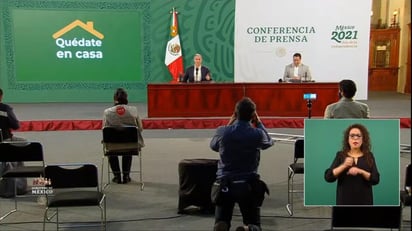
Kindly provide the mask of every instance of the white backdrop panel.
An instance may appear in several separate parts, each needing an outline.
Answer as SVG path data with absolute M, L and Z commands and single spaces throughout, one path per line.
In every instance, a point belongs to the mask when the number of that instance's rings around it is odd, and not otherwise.
M 310 66 L 312 77 L 316 82 L 337 82 L 343 79 L 351 79 L 356 82 L 358 89 L 356 99 L 367 99 L 369 43 L 371 0 L 291 0 L 287 1 L 279 0 L 236 0 L 235 31 L 235 82 L 277 82 L 283 75 L 285 66 L 291 63 L 293 54 L 297 52 L 302 54 L 302 63 Z M 298 33 L 292 30 L 299 29 Z

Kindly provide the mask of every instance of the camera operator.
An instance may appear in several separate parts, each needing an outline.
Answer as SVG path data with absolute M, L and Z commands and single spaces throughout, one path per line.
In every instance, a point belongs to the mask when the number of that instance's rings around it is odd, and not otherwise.
M 212 188 L 212 200 L 216 205 L 214 231 L 229 230 L 231 223 L 234 205 L 238 203 L 243 219 L 243 225 L 238 227 L 236 230 L 261 230 L 260 225 L 260 207 L 263 202 L 265 192 L 269 193 L 266 184 L 260 178 L 258 174 L 258 169 L 260 158 L 260 150 L 270 148 L 274 143 L 256 112 L 256 104 L 249 98 L 246 97 L 237 102 L 234 113 L 229 121 L 228 125 L 219 127 L 211 141 L 210 146 L 212 150 L 220 153 L 220 159 L 218 163 L 217 178 Z

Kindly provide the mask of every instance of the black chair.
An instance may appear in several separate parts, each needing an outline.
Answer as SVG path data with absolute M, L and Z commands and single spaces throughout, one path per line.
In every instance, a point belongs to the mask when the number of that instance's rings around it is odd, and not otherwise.
M 110 183 L 110 175 L 111 171 L 109 161 L 108 164 L 108 172 L 107 170 L 108 179 L 107 183 L 103 185 L 104 166 L 105 158 L 109 156 L 116 156 L 131 155 L 139 157 L 139 170 L 130 171 L 130 173 L 139 173 L 139 179 L 140 189 L 143 190 L 144 188 L 143 178 L 142 163 L 142 155 L 141 148 L 139 142 L 139 136 L 140 132 L 137 127 L 133 126 L 113 126 L 111 127 L 104 127 L 103 130 L 103 141 L 102 139 L 103 147 L 102 174 L 101 173 L 102 180 L 101 178 L 102 190 L 104 190 Z
M 331 230 L 334 230 L 334 228 L 373 228 L 400 229 L 401 225 L 401 206 L 333 206 L 332 209 L 332 215 Z
M 104 231 L 106 228 L 106 195 L 99 190 L 98 173 L 97 165 L 85 163 L 87 164 L 73 164 L 47 165 L 45 168 L 45 178 L 51 182 L 49 186 L 53 192 L 52 195 L 47 195 L 47 205 L 44 213 L 43 228 L 45 231 L 46 221 L 50 221 L 55 215 L 57 228 L 58 231 L 60 226 L 59 219 L 59 209 L 66 207 L 82 207 L 97 206 L 100 210 L 100 225 Z M 48 218 L 48 212 L 52 207 L 56 211 Z M 75 227 L 86 226 L 84 225 L 79 225 Z
M 290 216 L 294 215 L 293 214 L 293 194 L 296 193 L 302 192 L 302 190 L 295 190 L 294 187 L 294 178 L 296 174 L 304 174 L 304 163 L 300 161 L 303 160 L 304 156 L 304 139 L 298 139 L 295 141 L 294 148 L 294 159 L 293 163 L 288 166 L 288 203 L 286 206 L 286 208 Z
M 25 164 L 20 164 L 13 167 L 14 168 L 7 169 L 0 175 L 0 179 L 7 179 L 11 178 L 14 179 L 14 208 L 0 217 L 0 221 L 2 220 L 11 214 L 17 211 L 17 198 L 21 196 L 17 196 L 17 187 L 16 180 L 19 178 L 38 178 L 44 176 L 44 165 L 43 149 L 41 144 L 37 142 L 2 142 L 0 145 L 0 162 L 22 162 Z
M 404 188 L 400 193 L 400 200 L 403 206 L 411 206 L 411 202 L 412 186 L 412 168 L 411 164 L 406 165 L 405 178 Z
M 412 167 L 410 163 L 406 166 L 405 173 L 404 186 L 403 190 L 400 191 L 401 212 L 401 219 L 403 219 L 403 208 L 408 206 L 410 207 L 411 206 L 412 188 Z
M 188 212 L 187 207 L 191 206 L 195 206 L 199 208 L 202 212 L 209 213 L 213 213 L 215 207 L 211 200 L 211 190 L 212 186 L 216 179 L 216 176 L 218 161 L 217 159 L 184 159 L 179 162 L 178 167 L 179 181 L 179 185 L 178 212 L 180 214 L 184 214 Z

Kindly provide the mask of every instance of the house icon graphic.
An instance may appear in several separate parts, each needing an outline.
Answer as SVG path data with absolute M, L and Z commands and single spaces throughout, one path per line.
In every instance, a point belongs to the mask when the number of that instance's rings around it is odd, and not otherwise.
M 56 39 L 62 36 L 66 33 L 77 27 L 80 27 L 86 31 L 93 35 L 99 39 L 103 39 L 104 37 L 104 35 L 98 31 L 94 29 L 94 23 L 91 21 L 86 22 L 88 23 L 83 23 L 83 22 L 79 20 L 76 20 L 61 29 L 52 35 L 53 38 Z

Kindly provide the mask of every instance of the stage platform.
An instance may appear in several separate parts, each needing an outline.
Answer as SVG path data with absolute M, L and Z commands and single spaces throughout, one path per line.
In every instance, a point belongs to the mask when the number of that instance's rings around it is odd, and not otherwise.
M 39 131 L 98 130 L 102 128 L 102 117 L 104 109 L 111 106 L 111 102 L 106 103 L 55 103 L 33 104 L 11 104 L 17 116 L 21 122 L 21 127 L 18 131 L 22 132 L 31 131 Z M 400 128 L 411 128 L 411 99 L 410 95 L 391 92 L 370 92 L 368 100 L 362 101 L 369 105 L 372 119 L 400 119 Z M 144 103 L 129 103 L 138 107 L 139 114 L 143 121 L 143 125 L 145 129 L 212 129 L 221 125 L 225 125 L 231 115 L 227 115 L 227 117 L 203 117 L 149 118 L 147 111 L 147 105 Z M 305 117 L 267 117 L 261 117 L 264 123 L 267 128 L 303 128 Z M 320 119 L 323 117 L 311 117 L 314 119 Z M 7 103 L 7 97 L 3 100 Z

